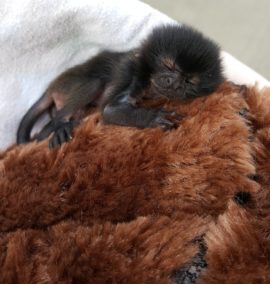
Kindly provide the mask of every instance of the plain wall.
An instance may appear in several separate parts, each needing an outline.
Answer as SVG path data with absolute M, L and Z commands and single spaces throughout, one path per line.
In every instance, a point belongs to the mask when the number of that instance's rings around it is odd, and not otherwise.
M 219 43 L 223 49 L 227 51 L 260 73 L 268 79 L 270 79 L 270 39 L 269 35 L 270 27 L 270 1 L 268 0 L 177 0 L 146 0 L 143 2 L 147 3 L 177 20 L 194 26 Z

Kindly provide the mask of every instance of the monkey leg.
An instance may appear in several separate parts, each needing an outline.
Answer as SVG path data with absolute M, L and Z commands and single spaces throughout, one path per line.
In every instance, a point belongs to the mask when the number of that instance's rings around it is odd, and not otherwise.
M 50 122 L 46 125 L 44 127 L 38 135 L 36 136 L 39 141 L 45 139 L 52 133 L 53 134 L 49 141 L 49 148 L 54 148 L 62 144 L 71 140 L 72 136 L 73 129 L 78 125 L 85 114 L 85 111 L 102 95 L 103 89 L 103 85 L 102 81 L 98 79 L 84 78 L 78 78 L 74 76 L 65 84 L 65 88 L 59 91 L 53 90 L 51 92 L 55 105 L 55 109 L 54 116 Z

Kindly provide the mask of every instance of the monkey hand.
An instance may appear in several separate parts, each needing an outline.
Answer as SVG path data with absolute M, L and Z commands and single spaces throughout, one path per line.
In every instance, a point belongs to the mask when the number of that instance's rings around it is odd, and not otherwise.
M 155 114 L 154 118 L 151 121 L 149 125 L 149 127 L 155 128 L 153 127 L 159 127 L 163 130 L 170 130 L 174 128 L 177 128 L 178 123 L 182 118 L 182 116 L 176 112 L 172 111 L 174 112 L 167 111 L 163 109 L 159 109 Z

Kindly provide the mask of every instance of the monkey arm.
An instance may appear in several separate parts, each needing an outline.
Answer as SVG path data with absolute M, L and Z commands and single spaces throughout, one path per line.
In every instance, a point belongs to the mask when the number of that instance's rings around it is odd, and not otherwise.
M 148 128 L 159 127 L 163 129 L 171 129 L 176 126 L 174 122 L 169 119 L 174 119 L 174 120 L 178 118 L 178 114 L 174 112 L 169 112 L 162 109 L 149 109 L 141 107 L 136 107 L 136 100 L 127 93 L 123 93 L 118 96 L 105 106 L 103 110 L 103 119 L 106 124 L 113 124 L 125 126 L 131 126 L 141 128 Z
M 112 85 L 108 88 L 109 90 L 108 94 L 104 96 L 105 100 L 101 103 L 103 120 L 107 124 L 112 124 L 142 128 L 148 128 L 159 127 L 163 129 L 170 129 L 175 127 L 175 122 L 171 121 L 177 119 L 179 115 L 174 112 L 169 112 L 162 109 L 152 109 L 143 107 L 139 105 L 142 99 L 142 91 L 147 89 L 149 78 L 145 77 L 138 77 L 144 73 L 136 58 L 129 55 L 127 55 L 121 63 L 115 77 L 112 81 Z

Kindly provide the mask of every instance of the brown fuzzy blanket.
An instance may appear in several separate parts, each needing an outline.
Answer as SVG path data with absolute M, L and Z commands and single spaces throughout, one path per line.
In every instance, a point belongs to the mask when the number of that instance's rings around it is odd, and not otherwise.
M 270 141 L 270 90 L 259 91 L 239 87 L 226 83 L 215 94 L 180 105 L 167 105 L 167 109 L 175 109 L 185 116 L 175 131 L 163 132 L 158 129 L 138 129 L 104 125 L 100 123 L 98 114 L 91 115 L 76 131 L 73 141 L 53 151 L 47 150 L 47 142 L 13 147 L 1 155 L 0 168 L 0 283 L 132 283 L 238 283 L 270 283 Z

